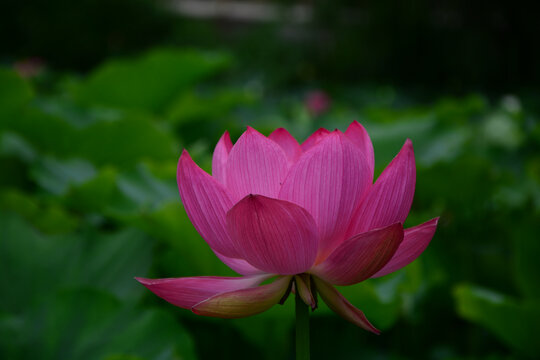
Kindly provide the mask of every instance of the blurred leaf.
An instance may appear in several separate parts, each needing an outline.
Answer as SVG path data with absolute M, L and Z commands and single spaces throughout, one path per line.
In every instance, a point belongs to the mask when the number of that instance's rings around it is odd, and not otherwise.
M 117 358 L 156 359 L 195 359 L 192 341 L 188 334 L 170 315 L 158 310 L 124 307 L 117 299 L 103 292 L 87 289 L 63 291 L 48 299 L 38 309 L 25 319 L 23 358 L 33 359 L 38 352 L 41 359 L 113 359 Z
M 40 230 L 46 233 L 51 234 L 68 233 L 76 229 L 79 224 L 79 219 L 74 215 L 69 213 L 58 203 L 46 201 L 14 189 L 5 189 L 0 192 L 0 209 L 2 210 L 14 212 L 23 217 Z
M 65 200 L 69 207 L 80 211 L 91 212 L 101 212 L 105 208 L 111 205 L 112 199 L 117 188 L 117 173 L 114 169 L 106 168 L 101 171 L 93 178 L 83 183 L 71 186 L 65 197 Z
M 20 136 L 36 150 L 55 152 L 59 154 L 70 154 L 74 151 L 73 142 L 77 142 L 77 137 L 75 129 L 61 118 L 44 114 L 32 108 L 28 107 L 15 118 L 10 118 L 0 119 L 0 129 L 8 130 Z
M 540 356 L 540 344 L 537 340 L 537 336 L 540 331 L 540 303 L 536 302 L 524 302 L 520 303 L 506 296 L 485 289 L 470 285 L 461 285 L 455 288 L 454 294 L 457 304 L 457 311 L 461 316 L 486 328 L 491 331 L 507 344 L 530 356 Z
M 124 114 L 118 120 L 110 121 L 98 121 L 83 127 L 73 125 L 66 119 L 41 112 L 33 108 L 29 108 L 22 114 L 16 118 L 11 118 L 0 121 L 0 129 L 8 130 L 17 134 L 38 151 L 54 155 L 60 158 L 81 157 L 98 165 L 115 165 L 121 167 L 129 167 L 143 159 L 166 160 L 176 159 L 175 143 L 173 137 L 158 126 L 152 119 L 142 115 L 130 114 Z
M 540 301 L 540 261 L 538 261 L 538 254 L 540 254 L 540 243 L 537 238 L 540 230 L 540 225 L 534 216 L 522 219 L 522 224 L 516 223 L 515 236 L 515 246 L 516 282 L 520 287 L 526 297 Z
M 14 156 L 26 162 L 31 162 L 36 158 L 36 154 L 33 148 L 25 139 L 18 135 L 11 132 L 7 131 L 0 134 L 0 154 L 10 156 Z
M 140 165 L 132 172 L 121 175 L 118 180 L 118 186 L 120 190 L 128 199 L 144 208 L 155 208 L 164 203 L 173 199 L 178 201 L 178 191 L 174 181 L 165 182 L 158 179 L 151 173 L 146 166 Z
M 241 105 L 246 106 L 254 102 L 254 96 L 245 91 L 227 89 L 214 93 L 201 95 L 193 91 L 185 93 L 176 100 L 171 107 L 168 113 L 168 117 L 171 122 L 178 124 L 194 121 L 216 121 L 223 122 L 223 118 L 235 108 Z
M 0 120 L 5 117 L 14 115 L 14 111 L 21 108 L 31 100 L 33 93 L 31 86 L 14 71 L 0 66 Z
M 231 57 L 222 53 L 211 54 L 194 51 L 166 50 L 155 50 L 133 60 L 114 60 L 106 63 L 92 73 L 88 79 L 77 90 L 76 94 L 79 99 L 86 103 L 129 109 L 138 109 L 153 112 L 163 112 L 171 101 L 183 90 L 226 68 L 231 63 Z
M 177 156 L 172 136 L 154 124 L 149 118 L 141 116 L 129 116 L 117 121 L 108 122 L 104 121 L 98 122 L 80 131 L 76 144 L 73 144 L 77 153 L 99 165 L 112 164 L 122 167 L 132 165 L 143 159 L 168 160 L 176 160 Z
M 70 271 L 65 276 L 67 283 L 76 286 L 84 285 L 109 291 L 121 299 L 132 301 L 136 300 L 143 292 L 144 288 L 132 278 L 136 276 L 146 276 L 150 267 L 152 258 L 152 243 L 147 236 L 133 228 L 125 228 L 121 231 L 111 234 L 99 234 L 89 233 L 77 243 L 76 250 L 70 254 L 70 259 L 65 262 L 64 266 L 71 265 Z
M 70 185 L 75 184 L 80 184 L 92 178 L 96 175 L 96 170 L 92 164 L 81 159 L 60 160 L 50 157 L 42 157 L 34 166 L 31 171 L 32 176 L 39 185 L 46 190 L 56 195 L 61 195 L 67 192 Z
M 152 244 L 146 236 L 134 229 L 125 229 L 117 233 L 104 235 L 91 232 L 83 236 L 45 236 L 37 232 L 17 216 L 3 212 L 0 221 L 1 240 L 0 245 L 0 262 L 4 269 L 0 275 L 0 285 L 11 290 L 0 298 L 0 309 L 17 313 L 22 311 L 35 302 L 40 302 L 41 297 L 51 293 L 56 289 L 67 286 L 87 286 L 110 291 L 120 298 L 134 300 L 144 290 L 132 277 L 137 276 L 146 276 L 150 265 Z

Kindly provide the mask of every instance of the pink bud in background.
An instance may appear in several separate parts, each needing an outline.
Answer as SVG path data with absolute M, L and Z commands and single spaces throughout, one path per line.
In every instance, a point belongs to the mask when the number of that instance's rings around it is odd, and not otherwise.
M 402 229 L 412 204 L 416 177 L 415 162 L 412 142 L 407 140 L 398 154 L 373 184 L 374 156 L 371 141 L 364 127 L 355 121 L 344 132 L 319 129 L 300 145 L 284 128 L 277 129 L 267 137 L 249 127 L 233 146 L 227 131 L 221 138 L 214 151 L 211 176 L 198 167 L 185 150 L 179 160 L 177 178 L 180 195 L 187 213 L 194 226 L 218 257 L 242 277 L 200 277 L 157 279 L 137 278 L 143 285 L 170 303 L 202 315 L 226 318 L 244 317 L 262 312 L 285 299 L 294 281 L 295 289 L 304 301 L 315 310 L 318 294 L 332 310 L 347 320 L 367 330 L 379 333 L 362 312 L 347 301 L 332 285 L 352 285 L 373 277 L 379 277 L 395 271 L 409 264 L 425 250 L 436 230 L 438 217 L 411 228 Z M 270 283 L 259 285 L 267 279 L 274 279 Z
M 316 90 L 308 93 L 305 98 L 304 102 L 305 106 L 311 115 L 318 116 L 322 114 L 328 110 L 332 101 L 326 92 L 320 90 Z
M 44 61 L 40 58 L 36 57 L 31 57 L 26 59 L 15 62 L 13 66 L 15 70 L 21 77 L 26 78 L 32 78 L 37 76 L 41 74 L 45 67 Z

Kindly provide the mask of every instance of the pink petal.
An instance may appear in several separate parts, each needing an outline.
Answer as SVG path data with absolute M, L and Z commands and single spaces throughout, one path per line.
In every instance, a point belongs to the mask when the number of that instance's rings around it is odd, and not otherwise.
M 226 191 L 222 185 L 196 165 L 191 158 L 185 149 L 178 163 L 177 176 L 177 180 L 180 194 L 187 214 L 194 226 L 202 237 L 206 240 L 210 247 L 224 255 L 231 257 L 238 257 L 226 229 L 226 212 L 231 208 L 233 204 Z
M 271 197 L 277 197 L 282 182 L 288 171 L 288 159 L 284 152 L 278 144 L 262 135 L 252 128 L 248 127 L 247 131 L 240 137 L 230 152 L 227 164 L 227 187 L 235 203 L 249 194 L 258 194 Z
M 347 233 L 348 237 L 376 228 L 384 227 L 397 222 L 403 223 L 407 217 L 413 200 L 416 176 L 415 161 L 412 143 L 408 138 L 407 140 L 399 153 L 386 168 L 366 195 L 356 213 Z
M 229 154 L 233 146 L 229 134 L 226 130 L 215 147 L 212 160 L 212 176 L 222 184 L 225 185 L 226 181 L 226 166 Z
M 326 283 L 320 279 L 314 277 L 316 287 L 318 292 L 329 308 L 346 320 L 352 323 L 378 335 L 381 332 L 371 324 L 365 316 L 363 312 L 358 309 L 348 302 L 333 286 Z
M 263 271 L 256 268 L 251 265 L 243 259 L 227 257 L 214 250 L 215 255 L 225 264 L 230 268 L 239 274 L 244 275 L 254 275 L 263 273 Z
M 288 157 L 289 161 L 294 162 L 299 158 L 302 153 L 302 149 L 296 140 L 286 129 L 282 128 L 278 128 L 267 137 L 272 140 L 278 144 L 283 150 Z
M 196 277 L 174 278 L 155 279 L 137 278 L 135 279 L 155 294 L 172 304 L 180 307 L 190 309 L 198 303 L 220 293 L 227 292 L 254 287 L 269 277 L 269 274 L 256 276 L 246 277 Z
M 403 228 L 400 222 L 387 227 L 360 234 L 349 239 L 344 242 L 323 262 L 315 267 L 311 272 L 328 282 L 335 285 L 351 285 L 362 281 L 369 278 L 383 267 L 392 257 L 395 253 L 403 239 Z
M 367 132 L 363 126 L 357 121 L 353 121 L 346 130 L 345 135 L 356 145 L 361 149 L 365 156 L 368 162 L 371 173 L 374 169 L 374 152 L 372 143 L 370 138 Z
M 318 225 L 321 239 L 317 261 L 318 262 L 325 257 L 342 241 L 353 214 L 364 193 L 373 180 L 367 162 L 361 150 L 356 146 L 342 133 L 336 131 L 325 137 L 318 145 L 307 152 L 292 166 L 280 192 L 279 198 L 298 204 L 310 212 Z
M 331 132 L 326 129 L 322 128 L 320 128 L 311 135 L 302 143 L 301 147 L 303 151 L 306 151 L 316 145 L 330 133 Z
M 396 252 L 389 262 L 372 277 L 380 277 L 398 270 L 409 264 L 413 261 L 426 249 L 432 238 L 436 230 L 439 218 L 438 217 L 422 224 L 411 228 L 405 229 L 403 242 L 401 243 Z
M 291 280 L 290 276 L 282 277 L 269 284 L 220 294 L 203 301 L 193 306 L 192 311 L 196 314 L 206 316 L 225 318 L 238 318 L 250 316 L 266 311 L 274 305 L 278 303 L 285 294 Z
M 285 275 L 302 273 L 311 267 L 315 259 L 318 242 L 318 236 L 314 220 L 306 210 L 290 202 L 269 198 L 258 195 L 249 195 L 234 206 L 227 214 L 227 227 L 232 239 L 242 258 L 252 265 L 266 272 Z
M 307 274 L 302 274 L 294 276 L 295 282 L 295 290 L 300 296 L 306 305 L 310 306 L 314 311 L 317 307 L 317 303 L 312 293 L 310 276 Z

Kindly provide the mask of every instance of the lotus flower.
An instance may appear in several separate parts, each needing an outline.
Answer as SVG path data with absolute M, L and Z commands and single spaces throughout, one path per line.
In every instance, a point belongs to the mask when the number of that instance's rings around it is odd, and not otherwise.
M 362 312 L 347 301 L 332 285 L 353 285 L 370 278 L 384 276 L 410 263 L 424 251 L 435 232 L 438 218 L 404 230 L 403 225 L 411 207 L 415 185 L 415 160 L 411 141 L 407 140 L 398 154 L 373 184 L 374 156 L 371 141 L 365 129 L 356 121 L 344 132 L 319 129 L 300 145 L 284 128 L 277 129 L 267 137 L 249 127 L 233 145 L 227 132 L 221 137 L 214 151 L 211 176 L 197 166 L 185 150 L 179 159 L 177 177 L 180 195 L 189 218 L 216 255 L 242 277 L 196 277 L 153 279 L 137 278 L 140 282 L 157 295 L 170 303 L 200 315 L 227 318 L 245 317 L 262 312 L 285 299 L 292 288 L 313 310 L 317 305 L 317 293 L 332 310 L 347 320 L 367 330 L 379 333 Z

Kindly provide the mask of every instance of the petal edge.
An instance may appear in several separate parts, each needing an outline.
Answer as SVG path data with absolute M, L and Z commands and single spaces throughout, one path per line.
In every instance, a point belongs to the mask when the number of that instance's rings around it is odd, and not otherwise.
M 329 308 L 346 320 L 362 328 L 375 334 L 379 335 L 380 331 L 371 324 L 362 311 L 356 308 L 339 293 L 335 288 L 316 277 L 314 277 L 316 287 L 318 292 Z
M 405 229 L 404 239 L 397 250 L 394 255 L 386 265 L 371 277 L 380 277 L 398 270 L 406 266 L 412 262 L 426 249 L 435 233 L 438 223 L 439 217 L 438 217 L 411 228 Z
M 380 229 L 377 229 L 357 235 L 345 241 L 322 263 L 314 267 L 312 273 L 320 277 L 330 284 L 339 285 L 350 285 L 358 283 L 371 277 L 386 265 L 394 255 L 403 239 L 403 228 L 400 222 Z
M 260 286 L 219 294 L 197 304 L 192 307 L 192 311 L 198 315 L 223 318 L 238 318 L 250 316 L 263 312 L 267 310 L 279 302 L 286 292 L 291 279 L 290 275 L 276 279 L 273 283 Z

